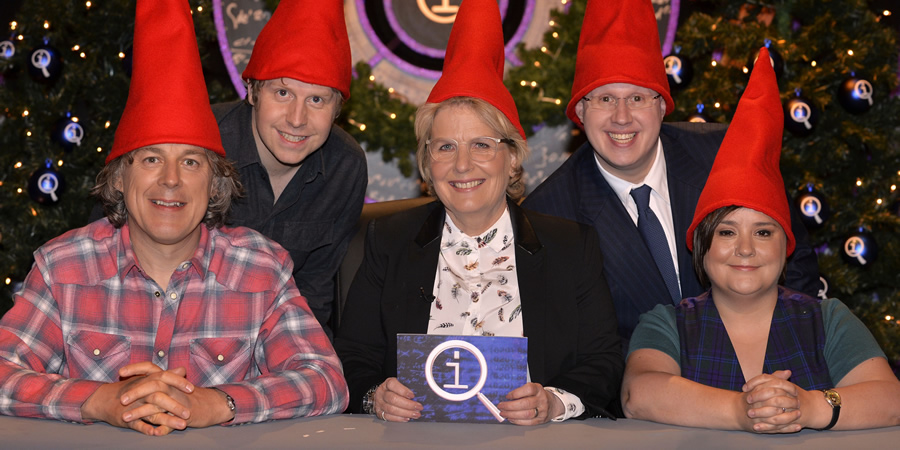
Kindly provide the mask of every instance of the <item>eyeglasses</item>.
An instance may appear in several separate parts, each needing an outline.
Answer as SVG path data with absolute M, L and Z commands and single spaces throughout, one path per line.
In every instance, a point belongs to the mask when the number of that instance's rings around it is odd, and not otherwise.
M 655 101 L 661 98 L 661 94 L 650 97 L 640 94 L 633 94 L 623 98 L 614 97 L 610 95 L 598 95 L 590 98 L 586 96 L 582 98 L 587 104 L 589 109 L 598 109 L 606 111 L 612 111 L 616 109 L 618 105 L 618 100 L 624 100 L 627 107 L 631 110 L 645 109 L 653 105 Z
M 514 141 L 507 138 L 479 137 L 466 142 L 459 143 L 457 140 L 444 138 L 425 141 L 426 145 L 431 156 L 435 161 L 448 161 L 453 160 L 457 157 L 458 149 L 461 145 L 469 147 L 469 155 L 472 160 L 485 162 L 494 159 L 499 148 L 499 143 L 504 143 L 508 145 L 514 145 Z

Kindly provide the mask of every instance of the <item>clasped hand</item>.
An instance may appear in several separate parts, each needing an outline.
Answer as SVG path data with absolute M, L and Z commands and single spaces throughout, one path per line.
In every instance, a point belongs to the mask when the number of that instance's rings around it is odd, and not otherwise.
M 539 383 L 528 383 L 510 392 L 506 396 L 507 401 L 502 402 L 497 405 L 501 416 L 506 418 L 512 423 L 519 425 L 535 425 L 545 423 L 563 412 L 564 407 L 561 401 L 553 394 L 545 390 Z M 422 405 L 414 400 L 415 394 L 396 378 L 392 377 L 385 380 L 375 391 L 373 404 L 375 415 L 386 421 L 404 422 L 421 417 Z
M 125 366 L 119 370 L 120 381 L 103 385 L 89 397 L 82 406 L 82 418 L 87 421 L 103 421 L 115 426 L 131 428 L 144 434 L 154 436 L 165 435 L 176 429 L 183 429 L 187 427 L 203 427 L 231 420 L 228 416 L 221 417 L 222 409 L 214 407 L 217 401 L 225 405 L 222 395 L 214 390 L 195 386 L 186 379 L 186 370 L 182 367 L 169 370 L 164 370 L 150 362 L 142 362 Z
M 761 433 L 790 433 L 799 431 L 804 427 L 798 422 L 802 416 L 800 397 L 807 392 L 787 380 L 791 374 L 791 370 L 783 370 L 767 374 L 762 374 L 751 379 L 742 387 L 741 406 L 744 417 L 744 425 L 750 431 Z

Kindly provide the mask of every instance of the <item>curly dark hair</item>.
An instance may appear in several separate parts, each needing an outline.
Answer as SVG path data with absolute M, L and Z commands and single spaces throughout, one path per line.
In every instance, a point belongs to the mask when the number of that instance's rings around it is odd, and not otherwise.
M 231 209 L 231 202 L 243 195 L 243 188 L 236 170 L 231 162 L 215 152 L 205 149 L 213 175 L 213 195 L 210 199 L 205 217 L 202 222 L 209 228 L 217 228 L 223 226 Z M 90 193 L 101 201 L 106 217 L 117 229 L 125 224 L 128 216 L 123 193 L 115 187 L 117 180 L 121 179 L 126 166 L 134 163 L 133 152 L 129 152 L 115 159 L 101 169 L 96 178 L 96 183 Z

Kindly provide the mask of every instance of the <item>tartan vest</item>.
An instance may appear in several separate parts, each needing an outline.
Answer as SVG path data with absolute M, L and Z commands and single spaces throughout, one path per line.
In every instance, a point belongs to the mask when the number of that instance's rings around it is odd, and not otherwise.
M 789 381 L 806 390 L 833 388 L 824 355 L 825 333 L 820 300 L 779 286 L 777 303 L 774 311 L 765 354 L 763 373 L 770 374 L 778 370 L 790 369 L 792 373 Z M 735 391 L 739 391 L 746 382 L 732 344 L 711 295 L 711 290 L 697 297 L 684 299 L 676 308 L 676 320 L 681 346 L 681 371 L 684 378 L 713 387 Z

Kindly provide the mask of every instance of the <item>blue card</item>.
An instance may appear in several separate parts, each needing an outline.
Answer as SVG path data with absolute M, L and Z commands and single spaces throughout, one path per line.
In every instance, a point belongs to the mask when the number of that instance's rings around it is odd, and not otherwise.
M 424 408 L 418 421 L 497 423 L 504 421 L 496 407 L 510 391 L 525 384 L 527 377 L 527 337 L 499 337 L 405 334 L 398 334 L 397 374 L 399 380 L 416 394 L 415 400 L 421 403 Z

